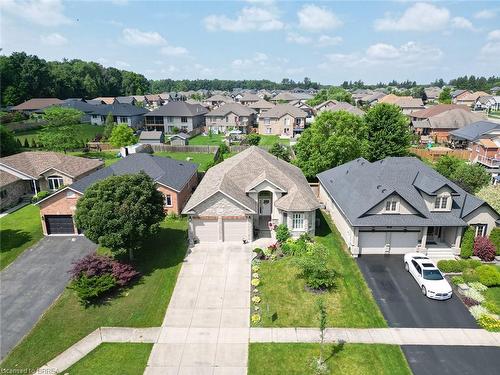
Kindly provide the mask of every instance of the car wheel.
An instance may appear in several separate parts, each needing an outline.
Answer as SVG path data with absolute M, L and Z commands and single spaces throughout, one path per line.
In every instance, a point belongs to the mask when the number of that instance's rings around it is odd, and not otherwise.
M 405 270 L 409 272 L 409 266 L 407 262 L 405 262 Z
M 422 286 L 422 290 L 421 288 L 422 292 L 422 294 L 426 296 L 427 295 L 427 291 L 425 287 L 426 286 Z

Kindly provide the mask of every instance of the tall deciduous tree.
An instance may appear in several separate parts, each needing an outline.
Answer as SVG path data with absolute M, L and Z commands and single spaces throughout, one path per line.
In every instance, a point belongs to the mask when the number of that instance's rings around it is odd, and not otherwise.
M 376 105 L 369 109 L 365 116 L 365 120 L 368 130 L 368 139 L 369 143 L 366 157 L 371 161 L 379 160 L 391 156 L 403 156 L 408 154 L 408 150 L 411 144 L 412 135 L 409 129 L 409 121 L 402 113 L 398 106 L 382 103 Z
M 53 106 L 46 109 L 43 116 L 47 123 L 39 137 L 39 141 L 45 149 L 55 151 L 65 151 L 82 147 L 79 138 L 78 140 L 77 128 L 83 114 L 82 112 L 72 108 L 66 108 L 57 106 Z
M 112 146 L 117 147 L 122 147 L 126 146 L 131 145 L 137 142 L 137 138 L 134 134 L 133 130 L 125 124 L 121 124 L 116 126 L 112 129 L 111 137 L 108 139 Z
M 116 254 L 128 251 L 132 259 L 133 251 L 140 248 L 144 240 L 157 230 L 160 222 L 164 219 L 163 203 L 164 197 L 156 188 L 154 181 L 144 173 L 108 177 L 96 183 L 89 187 L 78 201 L 75 216 L 76 226 L 81 229 L 89 239 L 103 246 L 110 248 L 112 252 Z
M 290 161 L 290 152 L 287 146 L 283 145 L 278 142 L 275 142 L 272 146 L 269 151 L 270 153 L 278 158 L 279 158 L 288 162 Z
M 325 111 L 318 115 L 310 127 L 305 130 L 299 139 L 295 147 L 296 160 L 294 161 L 302 170 L 307 177 L 313 177 L 318 173 L 342 164 L 364 155 L 367 147 L 367 129 L 362 117 L 343 111 L 333 112 L 329 111 Z
M 12 131 L 11 131 L 4 126 L 0 125 L 0 156 L 2 157 L 6 156 L 11 155 L 19 151 L 20 147 L 19 143 L 16 139 Z
M 491 181 L 491 176 L 484 167 L 478 164 L 467 164 L 464 160 L 456 169 L 451 176 L 452 181 L 453 180 L 464 189 L 473 194 L 479 191 L 483 187 L 487 185 Z
M 447 87 L 443 89 L 439 95 L 438 99 L 439 103 L 446 104 L 450 104 L 452 101 L 451 93 L 451 89 L 448 87 Z

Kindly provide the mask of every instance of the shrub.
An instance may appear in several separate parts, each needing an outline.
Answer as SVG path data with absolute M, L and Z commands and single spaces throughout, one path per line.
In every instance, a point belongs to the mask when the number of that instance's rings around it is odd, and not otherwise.
M 491 232 L 489 238 L 495 247 L 496 251 L 496 255 L 500 255 L 500 228 L 494 228 Z
M 253 323 L 257 323 L 261 321 L 261 316 L 258 314 L 253 314 L 251 317 L 252 324 Z
M 255 255 L 260 258 L 261 257 L 262 257 L 264 253 L 263 251 L 264 250 L 260 248 L 256 248 L 252 251 L 257 254 Z
M 480 305 L 476 305 L 469 308 L 469 310 L 472 316 L 477 320 L 479 320 L 480 317 L 488 314 L 488 311 L 484 307 Z
M 114 261 L 112 271 L 112 275 L 115 279 L 118 286 L 124 286 L 129 284 L 132 280 L 136 278 L 139 274 L 131 265 Z
M 259 265 L 253 265 L 252 267 L 252 271 L 254 272 L 258 272 L 260 269 Z
M 261 301 L 261 297 L 257 296 L 255 296 L 251 298 L 252 302 L 255 304 L 259 304 Z
M 489 265 L 482 265 L 476 269 L 476 273 L 478 277 L 479 282 L 483 284 L 488 287 L 496 286 L 500 286 L 500 271 L 497 267 Z
M 498 305 L 493 301 L 486 301 L 482 303 L 483 306 L 492 313 L 496 314 L 500 314 L 500 305 Z
M 472 282 L 479 281 L 479 277 L 476 272 L 476 269 L 468 268 L 463 271 L 462 277 L 463 277 L 465 282 L 467 283 Z
M 481 265 L 481 261 L 471 259 L 465 260 L 467 259 L 462 259 L 458 260 L 442 260 L 438 261 L 438 267 L 442 272 L 447 273 L 455 273 L 462 272 L 466 269 L 472 269 L 477 267 Z
M 285 242 L 289 237 L 290 239 L 290 233 L 286 225 L 285 224 L 281 224 L 276 227 L 276 239 L 280 244 Z
M 483 314 L 483 315 L 479 317 L 478 322 L 481 327 L 489 331 L 500 331 L 500 319 L 497 318 L 489 314 Z
M 260 280 L 258 279 L 252 279 L 251 281 L 251 285 L 255 287 L 259 286 L 260 284 Z
M 478 292 L 482 292 L 487 290 L 488 288 L 486 286 L 479 282 L 472 282 L 468 284 L 469 286 L 470 287 L 478 291 Z
M 473 228 L 469 227 L 465 232 L 463 236 L 462 241 L 460 255 L 463 258 L 468 258 L 473 255 L 473 250 L 475 233 Z
M 255 133 L 251 133 L 246 136 L 245 140 L 249 145 L 253 145 L 257 146 L 260 142 L 261 136 Z
M 464 297 L 463 300 L 464 304 L 469 308 L 473 306 L 480 305 L 480 303 L 476 300 L 472 298 L 468 297 Z
M 464 296 L 472 299 L 480 303 L 484 302 L 485 300 L 484 296 L 478 291 L 474 289 L 471 288 L 466 290 L 463 293 Z
M 284 254 L 287 255 L 293 255 L 291 256 L 301 255 L 305 253 L 307 249 L 307 244 L 310 242 L 306 242 L 301 236 L 298 240 L 294 240 L 290 238 L 285 242 L 281 245 L 281 249 Z
M 494 260 L 496 254 L 496 250 L 493 244 L 488 237 L 478 236 L 474 241 L 474 255 L 479 257 L 481 260 L 490 262 Z
M 32 197 L 31 202 L 34 203 L 35 203 L 51 195 L 51 193 L 47 191 L 41 191 Z
M 463 277 L 461 276 L 453 276 L 451 279 L 452 283 L 455 285 L 457 285 L 465 283 L 465 281 Z
M 319 244 L 315 244 L 311 247 L 311 251 L 295 259 L 295 264 L 300 270 L 300 274 L 299 276 L 305 279 L 306 285 L 311 288 L 317 290 L 328 289 L 334 286 L 336 273 L 335 270 L 328 265 L 328 249 L 323 245 Z
M 114 277 L 110 274 L 105 274 L 97 276 L 88 276 L 84 274 L 79 277 L 73 280 L 70 285 L 70 289 L 76 290 L 75 291 L 81 304 L 87 305 L 94 301 L 108 292 L 113 289 L 116 285 L 116 281 Z

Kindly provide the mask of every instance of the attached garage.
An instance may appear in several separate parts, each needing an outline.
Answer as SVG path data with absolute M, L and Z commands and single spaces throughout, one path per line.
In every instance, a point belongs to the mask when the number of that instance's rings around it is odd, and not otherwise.
M 73 219 L 71 215 L 45 215 L 45 222 L 47 233 L 48 235 L 55 234 L 75 234 Z
M 419 241 L 420 231 L 416 230 L 412 231 L 398 231 L 360 231 L 359 234 L 358 244 L 361 255 L 365 254 L 385 254 L 386 252 L 385 245 L 388 244 L 387 251 L 388 254 L 403 254 L 416 251 L 416 247 Z
M 192 219 L 192 229 L 194 238 L 198 243 L 203 242 L 218 242 L 218 232 L 219 234 L 218 225 L 218 220 L 196 219 Z
M 391 232 L 390 245 L 391 243 L 390 254 L 405 254 L 411 252 L 416 252 L 416 247 L 418 243 L 420 232 L 418 231 L 408 231 L 404 232 Z
M 225 219 L 223 222 L 223 234 L 225 242 L 242 242 L 243 239 L 248 239 L 248 223 L 246 219 L 241 219 L 235 220 Z
M 364 255 L 371 254 L 385 254 L 386 236 L 386 232 L 374 232 L 376 231 L 364 232 L 360 231 L 359 234 L 358 244 L 360 253 L 361 255 L 366 254 Z

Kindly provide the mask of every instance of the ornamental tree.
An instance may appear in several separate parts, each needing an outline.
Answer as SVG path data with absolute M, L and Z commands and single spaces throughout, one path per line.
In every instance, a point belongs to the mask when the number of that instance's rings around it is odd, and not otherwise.
M 480 236 L 477 236 L 474 241 L 474 255 L 479 257 L 482 261 L 492 261 L 495 259 L 496 251 L 495 247 L 489 238 Z
M 134 134 L 133 129 L 124 124 L 120 124 L 113 127 L 109 141 L 111 145 L 118 148 L 134 144 L 137 142 L 137 138 Z
M 165 216 L 163 209 L 163 196 L 156 188 L 154 181 L 143 172 L 136 174 L 129 174 L 118 176 L 112 176 L 91 185 L 77 203 L 75 218 L 76 226 L 81 229 L 89 239 L 103 246 L 110 248 L 113 253 L 118 254 L 128 250 L 131 260 L 133 257 L 133 251 L 140 248 L 144 240 L 156 231 Z

